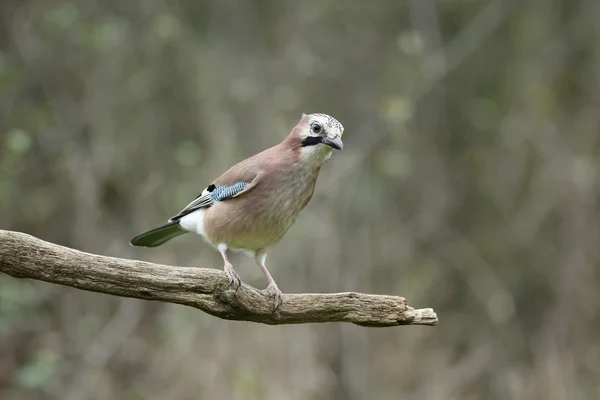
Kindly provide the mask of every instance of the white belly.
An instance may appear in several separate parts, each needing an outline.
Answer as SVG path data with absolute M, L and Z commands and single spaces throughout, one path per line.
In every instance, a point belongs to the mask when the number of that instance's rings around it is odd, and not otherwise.
M 202 208 L 185 216 L 180 219 L 180 226 L 188 231 L 196 233 L 205 237 L 204 220 L 206 210 Z

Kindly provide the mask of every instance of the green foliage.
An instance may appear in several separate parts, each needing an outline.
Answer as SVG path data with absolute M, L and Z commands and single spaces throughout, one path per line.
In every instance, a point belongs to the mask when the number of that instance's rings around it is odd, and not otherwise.
M 19 385 L 25 389 L 38 389 L 48 384 L 56 372 L 59 360 L 58 356 L 52 352 L 46 351 L 41 351 L 32 362 L 24 365 L 17 371 L 16 378 Z
M 16 155 L 22 155 L 26 153 L 29 149 L 31 145 L 31 140 L 29 135 L 25 131 L 18 129 L 14 129 L 8 133 L 6 143 L 8 150 L 12 152 Z

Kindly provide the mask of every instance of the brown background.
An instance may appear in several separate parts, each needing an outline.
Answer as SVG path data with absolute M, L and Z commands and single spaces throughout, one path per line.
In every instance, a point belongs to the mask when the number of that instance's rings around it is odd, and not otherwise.
M 204 186 L 233 163 L 280 141 L 305 112 L 331 113 L 345 125 L 345 150 L 335 154 L 322 171 L 314 199 L 269 259 L 270 270 L 284 292 L 358 291 L 406 296 L 414 307 L 434 307 L 440 316 L 440 326 L 373 329 L 337 324 L 274 327 L 220 320 L 185 307 L 118 298 L 0 276 L 0 397 L 4 400 L 45 399 L 510 399 L 588 399 L 600 397 L 599 251 L 600 61 L 600 3 L 594 0 L 494 1 L 229 1 L 5 0 L 0 3 L 0 228 L 23 231 L 60 244 L 95 253 L 167 263 L 222 268 L 219 254 L 190 234 L 153 250 L 128 247 L 130 237 L 162 222 L 189 202 Z M 265 280 L 252 260 L 238 255 L 232 259 L 245 282 L 263 288 Z

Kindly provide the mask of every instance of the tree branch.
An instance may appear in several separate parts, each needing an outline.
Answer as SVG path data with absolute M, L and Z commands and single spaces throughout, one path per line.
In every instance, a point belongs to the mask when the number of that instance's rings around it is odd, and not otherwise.
M 364 326 L 431 325 L 439 323 L 433 309 L 414 309 L 408 306 L 406 300 L 402 297 L 353 293 L 317 294 L 284 294 L 282 303 L 274 312 L 273 301 L 267 294 L 244 284 L 236 291 L 229 287 L 227 277 L 222 270 L 161 265 L 140 261 L 101 256 L 82 252 L 47 242 L 23 233 L 0 230 L 0 271 L 17 278 L 28 278 L 106 294 L 187 305 L 223 319 L 252 321 L 268 324 L 285 324 L 331 322 L 349 322 Z

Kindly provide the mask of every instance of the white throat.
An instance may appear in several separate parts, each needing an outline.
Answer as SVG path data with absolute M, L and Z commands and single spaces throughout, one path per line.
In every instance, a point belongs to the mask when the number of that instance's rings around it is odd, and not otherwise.
M 301 160 L 306 163 L 311 164 L 321 165 L 328 159 L 332 156 L 333 149 L 327 146 L 319 145 L 313 146 L 306 146 L 301 148 Z

